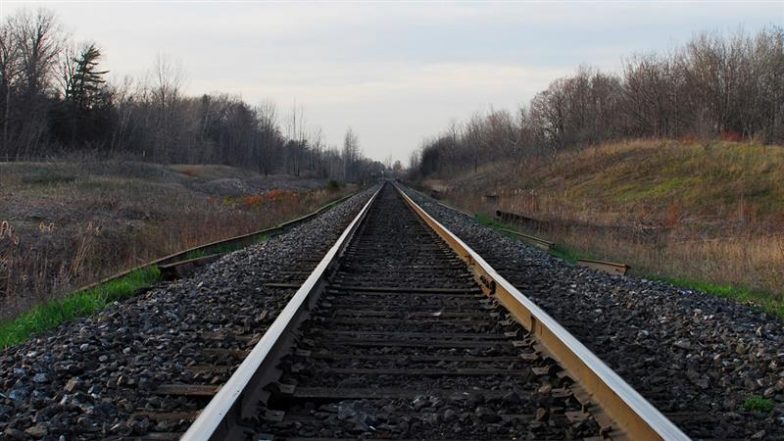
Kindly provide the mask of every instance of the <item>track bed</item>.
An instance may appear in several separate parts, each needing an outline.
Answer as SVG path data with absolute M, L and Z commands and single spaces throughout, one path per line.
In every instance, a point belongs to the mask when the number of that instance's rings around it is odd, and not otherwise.
M 484 295 L 464 265 L 440 238 L 424 225 L 389 184 L 380 193 L 340 261 L 339 265 L 308 319 L 300 327 L 296 341 L 280 365 L 281 379 L 265 387 L 270 395 L 256 417 L 242 422 L 251 439 L 334 439 L 357 438 L 400 439 L 567 439 L 599 436 L 602 429 L 568 388 L 572 383 L 555 362 L 538 351 L 535 340 L 502 309 Z

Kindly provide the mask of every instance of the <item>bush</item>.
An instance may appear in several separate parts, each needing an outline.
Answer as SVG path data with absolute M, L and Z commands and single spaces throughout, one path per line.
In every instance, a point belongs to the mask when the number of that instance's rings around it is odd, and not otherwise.
M 331 192 L 335 192 L 339 190 L 340 188 L 340 184 L 335 180 L 329 180 L 327 184 L 326 189 Z

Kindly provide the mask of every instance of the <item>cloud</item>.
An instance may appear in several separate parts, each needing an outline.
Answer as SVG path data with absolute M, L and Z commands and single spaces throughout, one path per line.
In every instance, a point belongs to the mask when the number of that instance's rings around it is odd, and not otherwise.
M 260 72 L 255 82 L 247 78 L 233 84 L 230 91 L 253 101 L 265 96 L 277 103 L 282 114 L 295 101 L 304 107 L 307 120 L 324 128 L 327 142 L 338 144 L 345 129 L 350 126 L 359 134 L 366 153 L 379 160 L 391 154 L 401 157 L 405 156 L 404 152 L 415 148 L 423 138 L 441 130 L 452 118 L 466 118 L 476 111 L 485 110 L 491 106 L 513 109 L 543 88 L 553 79 L 567 74 L 571 70 L 541 68 L 526 66 L 484 63 L 443 63 L 414 65 L 402 63 L 358 63 L 334 65 L 318 63 L 300 63 L 288 69 Z M 192 90 L 209 90 L 210 82 L 193 80 L 190 86 Z
M 360 3 L 148 2 L 54 2 L 42 4 L 55 11 L 76 40 L 94 40 L 104 49 L 105 65 L 116 79 L 126 75 L 141 77 L 160 52 L 180 61 L 185 71 L 187 92 L 196 94 L 220 91 L 239 95 L 253 104 L 269 98 L 277 102 L 281 115 L 295 101 L 305 107 L 307 121 L 324 129 L 327 141 L 338 144 L 347 126 L 354 127 L 366 152 L 379 160 L 391 155 L 403 159 L 426 137 L 439 132 L 454 118 L 463 119 L 490 106 L 514 110 L 550 82 L 573 71 L 579 64 L 589 64 L 607 70 L 619 70 L 622 58 L 635 52 L 666 51 L 686 42 L 694 34 L 701 31 L 733 31 L 741 24 L 749 33 L 769 23 L 784 24 L 784 8 L 780 3 L 748 2 L 629 2 L 589 2 L 452 3 L 446 2 Z M 16 9 L 42 3 L 0 1 L 3 15 Z

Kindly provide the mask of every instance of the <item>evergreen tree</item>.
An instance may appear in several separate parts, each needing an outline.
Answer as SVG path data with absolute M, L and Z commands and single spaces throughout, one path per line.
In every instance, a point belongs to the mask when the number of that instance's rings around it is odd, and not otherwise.
M 64 94 L 64 99 L 53 118 L 53 131 L 63 144 L 67 144 L 73 147 L 82 148 L 92 145 L 109 145 L 104 141 L 111 136 L 111 132 L 115 119 L 113 106 L 110 93 L 104 78 L 108 71 L 99 69 L 98 65 L 101 57 L 101 51 L 93 44 L 86 44 L 76 57 L 67 59 L 63 71 L 65 87 Z
M 100 50 L 93 44 L 89 44 L 83 49 L 78 58 L 74 59 L 74 70 L 66 90 L 66 100 L 70 102 L 76 110 L 84 112 L 105 107 L 108 101 L 108 94 L 105 86 L 106 82 L 103 77 L 109 72 L 97 70 L 98 62 L 101 56 Z

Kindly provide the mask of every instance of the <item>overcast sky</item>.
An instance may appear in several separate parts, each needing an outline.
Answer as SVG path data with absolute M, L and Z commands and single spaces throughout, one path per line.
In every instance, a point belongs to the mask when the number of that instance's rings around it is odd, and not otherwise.
M 619 71 L 622 58 L 638 52 L 664 52 L 676 48 L 701 31 L 732 32 L 742 28 L 750 34 L 769 24 L 784 25 L 784 2 L 673 2 L 447 3 L 315 3 L 96 1 L 25 2 L 0 0 L 0 14 L 7 15 L 19 8 L 42 5 L 54 11 L 75 41 L 94 41 L 104 50 L 106 67 L 117 81 L 125 76 L 141 77 L 151 68 L 158 53 L 181 64 L 185 74 L 185 90 L 192 95 L 219 91 L 239 95 L 253 105 L 272 100 L 283 118 L 296 101 L 312 131 L 321 128 L 328 143 L 339 144 L 347 127 L 355 129 L 365 154 L 380 161 L 390 156 L 405 162 L 410 152 L 418 147 L 423 138 L 439 133 L 453 120 L 465 120 L 475 112 L 491 108 L 515 110 L 556 78 L 572 73 L 581 63 L 612 71 Z

